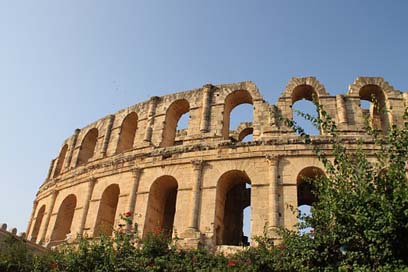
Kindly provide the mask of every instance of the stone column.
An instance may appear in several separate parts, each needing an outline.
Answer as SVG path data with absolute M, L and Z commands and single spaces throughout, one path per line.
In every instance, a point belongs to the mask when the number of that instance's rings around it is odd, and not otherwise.
M 190 218 L 189 228 L 191 229 L 198 230 L 198 218 L 201 200 L 201 190 L 202 176 L 202 172 L 204 164 L 204 161 L 200 160 L 194 160 L 192 161 L 194 176 L 194 180 L 192 188 L 191 202 L 192 206 Z
M 47 180 L 48 180 L 53 176 L 54 172 L 54 167 L 56 160 L 57 159 L 53 159 L 50 164 L 47 176 Z
M 109 117 L 109 121 L 106 132 L 104 139 L 104 140 L 101 152 L 103 157 L 107 156 L 106 155 L 107 150 L 110 139 L 112 129 L 115 117 L 115 115 L 110 115 Z
M 88 181 L 88 187 L 85 201 L 83 207 L 81 218 L 79 231 L 78 234 L 82 236 L 83 234 L 87 216 L 88 214 L 89 207 L 92 196 L 92 195 L 97 179 L 93 177 Z
M 343 95 L 336 95 L 336 108 L 338 119 L 338 123 L 340 124 L 347 123 L 347 111 L 345 106 L 344 97 Z
M 269 195 L 269 225 L 272 227 L 277 227 L 279 224 L 279 211 L 278 190 L 279 182 L 278 178 L 279 162 L 279 156 L 270 155 L 266 155 L 266 159 L 270 167 L 270 172 Z
M 203 132 L 208 132 L 209 130 L 209 126 L 211 107 L 210 108 L 211 100 L 211 95 L 213 86 L 210 84 L 208 84 L 203 86 L 203 92 L 202 109 L 201 118 L 200 131 Z
M 43 228 L 39 237 L 37 240 L 38 242 L 38 244 L 40 244 L 44 243 L 44 241 L 47 230 L 48 229 L 50 220 L 55 203 L 58 192 L 55 189 L 51 194 L 51 199 L 50 203 L 47 208 L 47 214 L 45 219 Z
M 147 123 L 145 135 L 144 140 L 146 142 L 151 142 L 152 135 L 153 131 L 154 117 L 156 113 L 156 110 L 158 102 L 160 98 L 156 96 L 154 96 L 150 98 L 150 102 L 149 106 Z
M 127 211 L 132 213 L 132 217 L 134 215 L 136 200 L 137 190 L 138 190 L 140 178 L 142 173 L 142 170 L 143 169 L 135 167 L 137 168 L 132 169 L 133 177 L 133 183 L 132 188 L 130 194 L 128 205 L 128 209 Z
M 80 130 L 81 129 L 76 129 L 72 138 L 72 141 L 70 145 L 70 148 L 67 159 L 65 163 L 65 166 L 63 166 L 63 170 L 65 168 L 69 168 L 76 145 L 78 137 Z
M 31 214 L 29 223 L 26 231 L 27 235 L 29 234 L 31 235 L 30 231 L 32 226 L 32 224 L 34 220 L 35 214 L 38 204 L 38 200 L 37 199 L 33 201 L 33 205 L 32 212 Z

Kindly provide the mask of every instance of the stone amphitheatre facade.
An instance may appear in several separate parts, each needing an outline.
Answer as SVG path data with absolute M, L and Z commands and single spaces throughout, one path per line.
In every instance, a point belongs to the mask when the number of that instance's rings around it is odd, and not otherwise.
M 284 226 L 291 229 L 298 219 L 289 207 L 312 203 L 313 198 L 302 181 L 302 177 L 313 177 L 324 172 L 310 145 L 304 145 L 299 137 L 280 121 L 279 114 L 292 119 L 292 104 L 301 99 L 311 100 L 313 94 L 336 123 L 349 148 L 355 147 L 356 138 L 364 138 L 367 152 L 376 149 L 369 137 L 364 134 L 364 120 L 367 115 L 373 126 L 385 131 L 392 125 L 401 125 L 405 105 L 408 101 L 408 94 L 396 90 L 380 77 L 359 77 L 344 95 L 330 95 L 322 84 L 313 77 L 300 78 L 292 78 L 274 106 L 266 102 L 253 82 L 217 85 L 205 85 L 200 88 L 159 97 L 129 107 L 77 130 L 64 141 L 57 158 L 52 161 L 48 176 L 37 193 L 26 236 L 32 241 L 47 246 L 56 245 L 78 234 L 97 237 L 102 234 L 110 235 L 120 222 L 120 214 L 131 212 L 142 236 L 158 228 L 176 236 L 186 245 L 193 247 L 202 244 L 212 247 L 220 245 L 239 245 L 245 242 L 242 229 L 244 208 L 251 206 L 251 236 L 263 234 L 264 226 Z M 238 128 L 230 128 L 230 113 L 237 106 L 244 103 L 253 104 L 253 121 L 241 124 Z M 370 109 L 361 108 L 361 100 L 370 100 L 374 97 L 382 105 L 387 107 L 388 112 L 379 112 L 372 105 Z M 320 133 L 312 138 L 330 153 L 329 136 Z M 189 112 L 188 129 L 177 130 L 177 124 L 181 116 Z M 253 141 L 242 142 L 243 137 L 253 134 Z

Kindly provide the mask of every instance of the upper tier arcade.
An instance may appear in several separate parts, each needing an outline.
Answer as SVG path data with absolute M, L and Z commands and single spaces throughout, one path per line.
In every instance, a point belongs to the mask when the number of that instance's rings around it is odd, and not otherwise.
M 159 97 L 154 96 L 148 101 L 136 104 L 92 123 L 81 129 L 77 129 L 74 134 L 64 141 L 59 156 L 52 161 L 47 180 L 58 180 L 62 174 L 87 166 L 104 158 L 121 159 L 125 154 L 166 153 L 182 147 L 201 145 L 215 145 L 229 141 L 239 141 L 248 134 L 253 134 L 253 140 L 265 142 L 275 138 L 292 137 L 296 135 L 281 123 L 278 117 L 281 113 L 284 117 L 293 118 L 292 104 L 301 99 L 311 100 L 314 93 L 317 97 L 318 101 L 339 126 L 339 131 L 345 135 L 360 135 L 364 130 L 364 115 L 370 115 L 373 126 L 385 130 L 391 125 L 401 125 L 404 107 L 404 103 L 408 102 L 408 94 L 396 90 L 381 77 L 358 77 L 350 87 L 347 94 L 331 96 L 315 77 L 303 77 L 301 78 L 292 78 L 274 106 L 266 102 L 254 83 L 249 81 L 231 84 L 214 85 L 208 84 L 200 88 Z M 246 123 L 237 128 L 230 128 L 230 113 L 237 106 L 245 103 L 254 105 L 253 123 Z M 389 111 L 385 114 L 375 111 L 374 106 L 368 111 L 362 108 L 360 100 L 372 101 L 373 97 Z M 188 129 L 176 132 L 177 123 L 182 115 L 189 113 Z

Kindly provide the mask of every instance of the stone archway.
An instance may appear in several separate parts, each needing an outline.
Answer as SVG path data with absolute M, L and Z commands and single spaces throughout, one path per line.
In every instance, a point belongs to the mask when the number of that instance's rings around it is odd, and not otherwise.
M 176 133 L 177 125 L 182 115 L 189 113 L 190 109 L 190 103 L 185 99 L 181 99 L 172 103 L 169 107 L 166 112 L 164 127 L 162 137 L 162 141 L 160 145 L 162 147 L 166 147 L 175 145 Z
M 38 235 L 42 222 L 45 212 L 45 205 L 42 205 L 38 212 L 36 217 L 35 222 L 31 236 L 31 241 L 32 241 L 36 242 Z
M 76 195 L 70 194 L 63 201 L 59 209 L 51 238 L 51 242 L 58 243 L 64 241 L 67 237 L 68 234 L 72 232 L 71 227 L 77 203 Z
M 111 236 L 114 226 L 116 212 L 119 198 L 120 190 L 118 184 L 112 184 L 105 189 L 103 193 L 101 198 L 96 221 L 94 235 L 95 237 L 103 235 L 107 236 Z
M 223 121 L 222 134 L 224 139 L 228 139 L 229 138 L 230 130 L 230 125 L 231 113 L 234 108 L 242 104 L 249 104 L 253 105 L 253 99 L 251 95 L 248 91 L 244 90 L 238 90 L 229 94 L 226 98 L 224 103 L 225 103 L 223 115 Z
M 218 181 L 217 185 L 215 217 L 215 225 L 216 245 L 243 245 L 248 244 L 248 238 L 245 238 L 243 234 L 243 210 L 250 205 L 250 189 L 246 188 L 246 184 L 251 184 L 250 179 L 244 171 L 236 170 L 232 170 L 223 174 Z
M 132 112 L 127 115 L 124 119 L 121 126 L 120 131 L 118 143 L 116 150 L 116 153 L 119 153 L 124 152 L 133 148 L 135 135 L 137 130 L 138 122 L 138 115 L 134 112 Z
M 325 175 L 323 170 L 317 167 L 312 166 L 306 167 L 301 170 L 297 176 L 297 203 L 298 207 L 303 205 L 307 205 L 311 206 L 317 200 L 317 196 L 314 193 L 313 181 Z
M 77 162 L 77 166 L 79 166 L 85 164 L 94 156 L 95 148 L 97 143 L 98 135 L 98 131 L 96 128 L 92 128 L 94 129 L 89 130 L 85 136 L 82 142 L 79 153 Z
M 163 232 L 169 237 L 171 237 L 173 229 L 174 218 L 176 209 L 176 204 L 178 185 L 177 181 L 174 177 L 166 175 L 158 178 L 153 183 L 150 189 L 148 201 L 145 221 L 143 234 L 144 236 L 152 232 Z

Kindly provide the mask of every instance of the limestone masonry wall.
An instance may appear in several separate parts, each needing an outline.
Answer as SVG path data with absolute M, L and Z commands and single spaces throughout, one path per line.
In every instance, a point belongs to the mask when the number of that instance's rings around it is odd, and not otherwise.
M 251 206 L 251 236 L 262 234 L 265 225 L 293 227 L 297 219 L 288 206 L 312 205 L 313 198 L 301 178 L 325 175 L 321 164 L 317 159 L 310 146 L 302 144 L 298 136 L 281 122 L 278 116 L 293 118 L 292 105 L 300 99 L 312 100 L 313 95 L 334 120 L 350 148 L 355 147 L 355 138 L 364 138 L 367 152 L 372 152 L 376 148 L 368 136 L 364 134 L 364 121 L 366 115 L 373 126 L 385 132 L 392 126 L 401 126 L 405 106 L 408 101 L 408 94 L 397 91 L 381 77 L 358 77 L 345 95 L 330 95 L 315 77 L 291 78 L 275 106 L 266 102 L 254 83 L 248 81 L 239 83 L 218 85 L 205 85 L 201 88 L 150 99 L 107 116 L 75 132 L 63 142 L 59 155 L 51 163 L 48 176 L 37 192 L 26 235 L 31 241 L 48 246 L 56 245 L 64 241 L 69 242 L 78 234 L 96 237 L 103 234 L 110 236 L 119 223 L 121 213 L 130 212 L 143 235 L 159 228 L 170 235 L 177 235 L 185 245 L 194 247 L 203 244 L 209 247 L 248 244 L 242 232 L 243 218 L 242 212 L 245 207 Z M 230 128 L 230 113 L 239 104 L 253 104 L 253 121 L 241 123 L 238 128 Z M 374 101 L 389 110 L 383 113 L 371 104 L 370 109 L 362 109 L 361 100 Z M 187 129 L 177 131 L 177 124 L 181 116 L 187 112 L 190 116 Z M 321 143 L 321 148 L 330 150 L 327 140 L 329 136 L 322 134 L 312 137 Z M 252 133 L 253 141 L 242 142 L 243 138 Z

